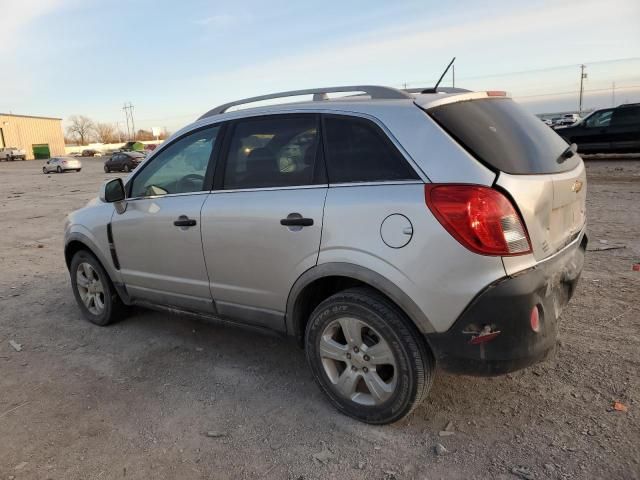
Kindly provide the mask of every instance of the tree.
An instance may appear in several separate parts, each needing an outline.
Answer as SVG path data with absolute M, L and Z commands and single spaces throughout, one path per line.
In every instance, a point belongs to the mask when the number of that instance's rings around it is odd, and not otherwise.
M 141 141 L 147 141 L 154 140 L 155 138 L 152 134 L 152 132 L 147 130 L 146 130 L 141 129 L 137 131 L 136 136 L 136 140 Z
M 94 129 L 94 122 L 89 118 L 82 115 L 72 115 L 69 119 L 70 124 L 67 128 L 67 132 L 69 136 L 76 137 L 78 140 L 80 145 L 86 145 L 91 138 L 91 135 Z
M 94 127 L 94 131 L 96 135 L 98 141 L 102 143 L 113 143 L 117 142 L 118 138 L 118 133 L 116 129 L 113 124 L 105 123 L 96 123 Z

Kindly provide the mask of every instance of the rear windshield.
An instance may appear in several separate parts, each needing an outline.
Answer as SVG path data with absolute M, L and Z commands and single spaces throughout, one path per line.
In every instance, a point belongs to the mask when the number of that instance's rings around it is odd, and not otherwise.
M 512 174 L 543 174 L 563 172 L 576 168 L 580 158 L 576 155 L 566 160 L 561 155 L 568 147 L 567 143 L 549 127 L 510 99 L 506 98 L 499 99 L 491 98 L 459 102 L 442 105 L 426 110 L 429 115 L 472 154 L 491 169 Z

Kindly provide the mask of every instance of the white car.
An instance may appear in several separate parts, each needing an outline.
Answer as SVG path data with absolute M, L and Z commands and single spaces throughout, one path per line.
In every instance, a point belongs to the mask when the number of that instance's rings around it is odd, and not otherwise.
M 578 121 L 580 120 L 580 116 L 578 114 L 572 113 L 574 114 L 564 114 L 558 121 L 555 125 L 558 126 L 565 126 L 572 125 Z
M 42 169 L 43 173 L 45 174 L 53 172 L 62 173 L 68 171 L 73 171 L 80 172 L 82 167 L 81 161 L 75 158 L 67 157 L 53 157 L 46 161 Z

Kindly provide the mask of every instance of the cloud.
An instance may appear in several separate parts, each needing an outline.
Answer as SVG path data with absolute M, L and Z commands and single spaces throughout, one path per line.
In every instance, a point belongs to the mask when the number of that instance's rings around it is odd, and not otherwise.
M 311 84 L 370 81 L 376 78 L 389 78 L 392 74 L 398 82 L 417 71 L 427 72 L 431 69 L 436 69 L 454 53 L 476 57 L 483 45 L 494 47 L 482 54 L 489 64 L 500 67 L 500 56 L 504 56 L 506 62 L 510 59 L 528 53 L 523 51 L 523 46 L 535 47 L 543 36 L 551 38 L 559 32 L 592 32 L 591 27 L 600 28 L 603 23 L 614 24 L 615 19 L 633 18 L 640 10 L 634 1 L 611 0 L 603 12 L 601 1 L 587 0 L 582 2 L 548 3 L 538 4 L 534 10 L 529 6 L 496 14 L 459 21 L 454 18 L 443 24 L 416 22 L 398 27 L 368 32 L 361 36 L 323 44 L 321 48 L 309 49 L 303 53 L 250 63 L 241 68 L 213 75 L 206 80 L 233 89 L 243 88 L 249 93 L 265 91 L 272 87 L 299 88 Z M 579 46 L 569 42 L 556 46 L 556 51 L 566 48 Z M 592 51 L 584 51 L 583 55 L 590 55 Z M 505 63 L 505 71 L 511 68 Z M 406 80 L 418 80 L 414 77 Z
M 230 25 L 234 23 L 235 19 L 232 15 L 226 14 L 219 14 L 215 15 L 209 16 L 195 20 L 192 22 L 198 25 L 208 26 L 221 27 Z
M 2 32 L 3 40 L 0 44 L 0 52 L 11 52 L 15 43 L 21 40 L 24 41 L 21 35 L 25 35 L 30 24 L 39 18 L 57 10 L 69 2 L 66 0 L 0 0 L 0 12 L 2 12 Z

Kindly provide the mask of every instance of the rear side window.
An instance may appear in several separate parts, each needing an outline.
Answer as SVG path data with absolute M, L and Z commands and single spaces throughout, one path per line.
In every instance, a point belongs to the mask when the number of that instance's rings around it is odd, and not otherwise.
M 533 115 L 508 98 L 492 98 L 458 102 L 437 106 L 427 110 L 428 114 L 475 157 L 494 170 L 515 174 L 546 174 L 567 171 L 576 167 L 580 158 L 576 155 L 568 159 L 561 158 L 561 154 L 567 149 L 568 145 L 559 135 L 541 122 Z
M 224 177 L 224 189 L 232 189 L 296 186 L 308 185 L 314 183 L 314 173 L 319 142 L 318 127 L 318 118 L 315 114 L 291 117 L 276 116 L 238 121 L 234 127 L 228 153 Z
M 415 172 L 384 134 L 376 125 L 367 120 L 353 117 L 341 116 L 326 116 L 324 123 L 324 132 L 326 144 L 326 157 L 329 179 L 331 183 L 385 181 L 420 179 Z
M 624 107 L 618 108 L 613 112 L 611 123 L 612 126 L 623 126 L 640 125 L 640 107 Z

